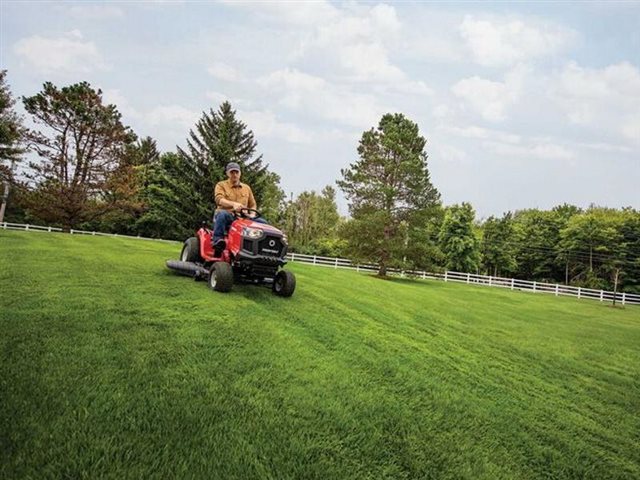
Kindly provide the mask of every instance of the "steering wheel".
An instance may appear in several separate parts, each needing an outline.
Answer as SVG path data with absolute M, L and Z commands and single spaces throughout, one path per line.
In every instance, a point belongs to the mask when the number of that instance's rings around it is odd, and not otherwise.
M 249 208 L 243 208 L 238 211 L 234 212 L 236 216 L 236 217 L 243 218 L 253 219 L 261 216 L 261 214 L 258 210 Z M 254 215 L 253 217 L 249 214 L 253 213 Z

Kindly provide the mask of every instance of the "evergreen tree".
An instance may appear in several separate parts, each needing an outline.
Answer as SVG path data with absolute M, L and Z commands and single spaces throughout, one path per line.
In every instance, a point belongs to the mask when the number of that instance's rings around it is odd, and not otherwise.
M 217 182 L 226 179 L 225 166 L 232 161 L 240 164 L 242 171 L 242 182 L 247 183 L 252 188 L 259 210 L 265 205 L 270 214 L 276 210 L 284 196 L 278 185 L 280 179 L 276 174 L 268 171 L 268 165 L 263 164 L 262 155 L 255 156 L 257 144 L 252 131 L 241 121 L 237 117 L 229 102 L 225 101 L 216 113 L 212 108 L 209 113 L 205 112 L 194 128 L 190 131 L 186 149 L 178 149 L 179 154 L 183 156 L 186 162 L 191 164 L 198 174 L 194 188 L 198 193 L 194 207 L 200 220 L 210 219 L 215 208 L 213 191 Z
M 377 127 L 364 132 L 358 147 L 359 161 L 340 171 L 344 179 L 337 182 L 350 202 L 349 208 L 353 219 L 344 229 L 348 238 L 350 254 L 354 259 L 377 262 L 379 266 L 378 275 L 385 276 L 388 266 L 402 265 L 407 249 L 407 231 L 414 227 L 419 216 L 413 215 L 419 211 L 427 211 L 440 203 L 439 193 L 431 183 L 427 166 L 426 141 L 419 133 L 418 125 L 400 114 L 384 114 Z
M 13 166 L 20 158 L 24 151 L 20 145 L 24 134 L 24 130 L 22 126 L 21 119 L 14 110 L 15 101 L 11 94 L 9 87 L 6 83 L 6 70 L 1 70 L 0 73 L 0 222 L 4 221 L 4 218 L 12 183 L 14 183 L 13 174 Z

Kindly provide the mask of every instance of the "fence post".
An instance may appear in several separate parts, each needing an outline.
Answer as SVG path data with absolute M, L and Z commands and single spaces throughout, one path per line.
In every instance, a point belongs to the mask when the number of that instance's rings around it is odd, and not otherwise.
M 313 265 L 316 265 L 316 259 L 317 259 L 316 255 L 314 255 L 313 260 Z
M 94 231 L 93 230 L 92 235 L 95 236 L 96 232 Z
M 604 291 L 602 290 L 601 289 L 600 296 L 600 302 L 603 302 L 603 295 Z
M 422 279 L 426 279 L 426 273 L 424 270 L 422 273 Z
M 490 287 L 492 284 L 492 278 L 493 277 L 489 276 L 489 283 L 488 283 Z
M 555 296 L 558 296 L 559 294 L 559 286 L 557 283 L 555 286 Z
M 626 294 L 624 291 L 622 294 L 622 305 L 625 305 L 626 295 Z
M 581 287 L 578 287 L 578 293 L 577 298 L 580 299 L 581 297 Z
M 28 223 L 25 227 L 25 231 L 28 231 L 29 229 L 29 225 Z
M 533 284 L 533 292 L 536 292 L 536 281 L 534 281 Z
M 467 274 L 466 283 L 469 284 L 470 282 L 470 275 L 472 274 L 468 273 Z
M 514 280 L 512 277 L 511 282 L 511 290 L 514 290 Z
M 356 267 L 356 272 L 359 272 L 359 264 L 357 264 Z
M 292 262 L 295 261 L 295 253 L 291 253 L 291 260 Z
M 52 230 L 50 225 L 48 228 L 48 232 L 51 232 Z
M 448 280 L 448 271 L 445 271 L 444 277 L 444 281 L 447 282 Z
M 70 234 L 73 234 L 74 232 L 74 230 L 72 229 L 70 229 Z
M 333 268 L 337 269 L 338 267 L 338 259 L 336 256 L 335 261 L 335 267 Z

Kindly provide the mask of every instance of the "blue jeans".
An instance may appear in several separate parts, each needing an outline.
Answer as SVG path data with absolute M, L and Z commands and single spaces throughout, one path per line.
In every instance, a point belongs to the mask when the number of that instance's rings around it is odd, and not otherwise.
M 224 238 L 226 233 L 235 219 L 235 216 L 231 213 L 225 210 L 219 212 L 214 215 L 214 226 L 213 241 L 214 243 L 220 239 Z M 258 223 L 267 224 L 268 222 L 264 218 L 260 217 L 256 217 L 251 220 Z

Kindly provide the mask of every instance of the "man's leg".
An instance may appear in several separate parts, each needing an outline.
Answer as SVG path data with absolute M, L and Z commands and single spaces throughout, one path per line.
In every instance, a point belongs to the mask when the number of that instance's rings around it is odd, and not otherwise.
M 234 219 L 233 215 L 226 211 L 222 211 L 215 214 L 214 219 L 214 225 L 213 244 L 215 251 L 215 256 L 220 256 L 226 245 L 223 238 L 224 238 L 226 232 L 230 226 Z

